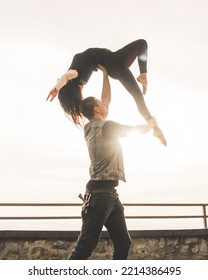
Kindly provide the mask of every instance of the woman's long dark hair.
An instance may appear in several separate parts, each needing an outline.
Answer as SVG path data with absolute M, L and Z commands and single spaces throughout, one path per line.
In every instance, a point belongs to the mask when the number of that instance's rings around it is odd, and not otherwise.
M 68 117 L 73 121 L 76 126 L 82 126 L 82 122 L 83 116 L 81 112 L 80 111 L 79 105 L 82 99 L 82 95 L 80 87 L 76 83 L 72 82 L 71 82 L 67 84 L 60 90 L 58 97 L 60 104 L 64 111 L 67 116 Z

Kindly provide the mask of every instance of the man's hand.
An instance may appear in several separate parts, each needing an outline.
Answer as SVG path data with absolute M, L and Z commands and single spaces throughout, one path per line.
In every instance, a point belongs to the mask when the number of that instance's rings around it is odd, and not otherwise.
M 46 102 L 49 98 L 50 100 L 50 102 L 54 99 L 59 92 L 59 90 L 54 87 L 49 93 L 49 95 L 47 97 Z
M 155 128 L 153 127 L 157 126 L 157 123 L 155 118 L 153 116 L 152 118 L 148 120 L 148 124 L 151 128 Z
M 107 74 L 107 71 L 105 67 L 99 64 L 98 65 L 98 69 L 99 69 L 103 72 Z
M 153 128 L 157 126 L 157 123 L 155 118 L 153 117 L 149 120 L 148 121 L 146 125 L 138 125 L 137 127 L 142 135 L 143 134 L 144 134 L 151 130 Z

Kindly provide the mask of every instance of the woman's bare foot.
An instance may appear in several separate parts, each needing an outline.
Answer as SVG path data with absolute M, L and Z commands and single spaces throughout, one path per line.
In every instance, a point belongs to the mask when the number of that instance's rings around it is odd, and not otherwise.
M 158 126 L 155 126 L 153 129 L 153 134 L 154 136 L 159 138 L 159 139 L 162 143 L 163 145 L 167 146 L 167 142 L 161 130 Z
M 137 81 L 142 84 L 142 91 L 145 96 L 147 89 L 147 78 L 146 73 L 142 73 L 138 76 Z

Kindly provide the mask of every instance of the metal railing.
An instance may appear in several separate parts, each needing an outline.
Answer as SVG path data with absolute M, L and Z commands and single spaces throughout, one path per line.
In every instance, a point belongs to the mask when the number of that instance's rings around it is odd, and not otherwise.
M 208 207 L 208 202 L 207 204 L 201 203 L 166 203 L 162 204 L 158 203 L 123 203 L 124 206 L 129 207 L 133 207 L 131 206 L 138 207 L 197 207 L 201 208 L 201 214 L 199 215 L 143 215 L 127 215 L 125 219 L 202 219 L 205 230 L 208 228 L 207 224 L 207 220 L 208 216 L 206 211 L 206 207 Z M 81 203 L 0 203 L 0 207 L 72 207 L 81 206 Z M 0 220 L 46 220 L 75 219 L 80 219 L 81 217 L 80 215 L 78 216 L 30 216 L 24 215 L 26 216 L 0 216 Z

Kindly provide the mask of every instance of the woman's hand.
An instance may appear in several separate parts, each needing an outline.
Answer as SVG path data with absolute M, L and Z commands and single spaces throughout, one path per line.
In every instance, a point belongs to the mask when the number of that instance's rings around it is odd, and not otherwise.
M 50 92 L 46 100 L 48 100 L 50 97 L 50 101 L 52 101 L 56 96 L 59 92 L 62 87 L 64 86 L 73 79 L 75 79 L 78 75 L 78 74 L 77 70 L 73 69 L 70 69 L 70 70 L 63 74 L 60 79 L 58 79 L 57 83 L 54 87 Z
M 46 101 L 49 99 L 50 99 L 50 102 L 53 101 L 53 100 L 59 92 L 59 90 L 55 87 L 49 92 L 49 96 L 48 94 Z

